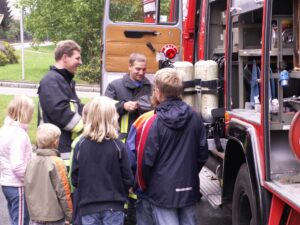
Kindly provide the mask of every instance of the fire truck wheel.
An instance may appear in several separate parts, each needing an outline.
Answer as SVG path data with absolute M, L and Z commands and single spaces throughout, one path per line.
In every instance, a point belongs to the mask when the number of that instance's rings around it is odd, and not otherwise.
M 257 202 L 255 197 L 253 191 L 250 180 L 248 169 L 246 164 L 243 164 L 240 169 L 235 183 L 233 196 L 232 209 L 232 224 L 235 225 L 254 225 L 258 224 L 258 217 L 256 209 Z

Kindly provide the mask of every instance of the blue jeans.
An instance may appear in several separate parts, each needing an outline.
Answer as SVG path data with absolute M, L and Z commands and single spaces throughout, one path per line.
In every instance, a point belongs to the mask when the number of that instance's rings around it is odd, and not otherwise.
M 196 205 L 189 206 L 187 207 L 170 209 L 168 208 L 164 208 L 158 207 L 152 204 L 151 204 L 153 212 L 153 215 L 155 222 L 156 225 L 197 225 L 196 212 Z
M 79 193 L 77 188 L 76 187 L 71 195 L 72 197 L 73 206 L 72 223 L 72 225 L 82 225 L 81 220 L 81 218 L 79 210 Z
M 154 221 L 153 216 L 151 204 L 146 200 L 144 199 L 138 199 L 136 203 L 136 211 L 137 225 L 154 225 Z
M 24 187 L 18 187 L 2 186 L 2 190 L 5 197 L 7 201 L 8 212 L 9 212 L 11 223 L 13 225 L 28 225 L 29 223 L 29 216 L 26 204 L 24 192 Z
M 84 215 L 81 217 L 82 221 L 82 225 L 123 225 L 124 223 L 124 212 L 120 211 L 116 211 L 108 210 L 106 211 L 104 211 L 97 213 L 92 214 Z

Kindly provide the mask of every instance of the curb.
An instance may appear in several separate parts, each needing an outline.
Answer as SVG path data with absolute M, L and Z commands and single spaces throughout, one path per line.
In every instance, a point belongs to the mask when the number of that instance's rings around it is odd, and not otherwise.
M 4 87 L 19 88 L 23 88 L 38 89 L 39 85 L 40 84 L 35 83 L 19 82 L 4 81 L 0 81 L 0 87 Z M 76 91 L 85 92 L 99 92 L 100 94 L 100 85 L 89 85 L 91 86 L 77 84 L 76 87 Z

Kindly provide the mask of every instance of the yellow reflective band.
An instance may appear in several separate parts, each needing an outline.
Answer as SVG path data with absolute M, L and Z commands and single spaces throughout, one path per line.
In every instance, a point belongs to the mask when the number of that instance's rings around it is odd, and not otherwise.
M 138 200 L 137 199 L 137 195 L 133 193 L 129 193 L 128 197 L 132 199 Z
M 127 134 L 128 132 L 129 115 L 129 114 L 130 113 L 127 113 L 123 115 L 121 120 L 120 129 L 121 134 L 124 133 L 122 134 Z M 121 140 L 124 144 L 126 142 L 126 138 L 124 138 Z
M 83 127 L 83 121 L 81 118 L 78 123 L 76 125 L 72 130 L 72 133 L 78 133 L 82 131 Z
M 121 124 L 120 131 L 122 133 L 127 133 L 128 131 L 129 114 L 129 113 L 127 113 L 123 115 L 121 120 Z
M 75 112 L 75 104 L 72 102 L 70 102 L 70 110 L 73 112 Z

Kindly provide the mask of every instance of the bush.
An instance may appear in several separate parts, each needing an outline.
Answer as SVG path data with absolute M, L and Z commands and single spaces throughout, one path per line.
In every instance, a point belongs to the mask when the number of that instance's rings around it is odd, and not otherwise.
M 82 65 L 78 70 L 77 72 L 77 76 L 81 79 L 86 81 L 90 83 L 99 83 L 101 79 L 100 58 L 99 60 L 99 57 L 95 57 L 90 60 L 89 64 Z
M 7 57 L 9 61 L 10 64 L 18 63 L 18 58 L 16 54 L 15 53 L 15 49 L 7 42 L 2 42 L 1 44 L 3 45 L 6 50 Z
M 3 66 L 9 63 L 9 60 L 4 52 L 0 50 L 0 66 Z

